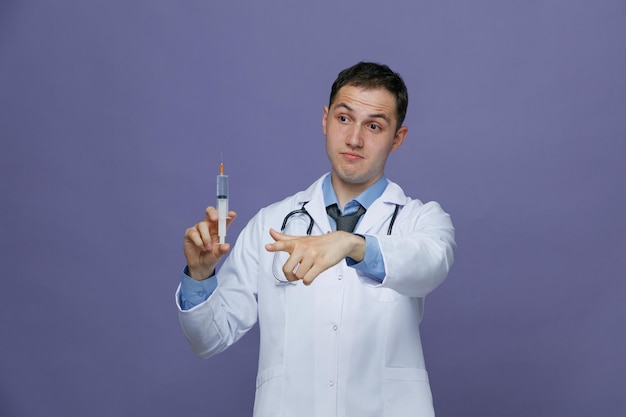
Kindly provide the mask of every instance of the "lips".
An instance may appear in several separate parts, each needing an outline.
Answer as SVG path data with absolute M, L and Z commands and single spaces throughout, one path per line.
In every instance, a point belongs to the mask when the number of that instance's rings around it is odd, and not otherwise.
M 342 152 L 341 154 L 346 160 L 351 161 L 355 161 L 363 158 L 362 156 L 356 153 L 352 152 Z

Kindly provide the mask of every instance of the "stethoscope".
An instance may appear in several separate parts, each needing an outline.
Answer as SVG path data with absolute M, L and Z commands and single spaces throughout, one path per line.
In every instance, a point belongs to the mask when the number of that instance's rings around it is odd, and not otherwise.
M 281 226 L 280 232 L 283 233 L 287 226 L 289 220 L 294 216 L 302 214 L 309 218 L 309 223 L 307 228 L 306 235 L 310 236 L 314 225 L 314 221 L 312 217 L 305 207 L 308 201 L 305 201 L 300 209 L 293 210 L 286 215 Z M 278 252 L 274 252 L 274 256 L 272 264 L 272 269 L 274 276 L 279 283 L 284 284 L 294 283 L 287 281 L 281 268 L 277 266 Z M 393 227 L 400 209 L 400 205 L 395 203 L 395 208 L 387 231 L 387 235 L 391 235 Z

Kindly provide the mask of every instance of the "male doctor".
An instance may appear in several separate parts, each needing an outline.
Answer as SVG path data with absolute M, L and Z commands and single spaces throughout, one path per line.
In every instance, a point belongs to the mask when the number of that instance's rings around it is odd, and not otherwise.
M 403 124 L 409 98 L 402 78 L 384 65 L 362 62 L 342 71 L 332 86 L 329 104 L 323 111 L 322 125 L 331 170 L 307 189 L 260 210 L 243 229 L 231 251 L 230 244 L 218 244 L 216 208 L 207 207 L 204 219 L 185 232 L 184 251 L 187 262 L 176 297 L 183 332 L 195 353 L 204 358 L 217 354 L 239 340 L 259 319 L 260 352 L 254 409 L 254 417 L 301 417 L 434 416 L 432 398 L 424 362 L 419 331 L 425 296 L 444 280 L 453 262 L 454 230 L 450 218 L 435 201 L 426 203 L 405 196 L 401 188 L 383 175 L 388 155 L 401 146 L 409 131 Z M 214 268 L 222 256 L 230 253 L 218 272 Z M 237 214 L 229 211 L 230 223 Z

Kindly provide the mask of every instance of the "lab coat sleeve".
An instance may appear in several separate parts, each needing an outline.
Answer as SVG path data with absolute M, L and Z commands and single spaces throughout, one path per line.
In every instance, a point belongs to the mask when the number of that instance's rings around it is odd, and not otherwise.
M 386 270 L 385 278 L 380 286 L 390 288 L 403 295 L 413 297 L 423 297 L 436 288 L 446 277 L 453 263 L 456 246 L 455 239 L 455 231 L 449 215 L 443 211 L 439 204 L 435 202 L 423 204 L 417 200 L 413 200 L 402 209 L 394 229 L 401 231 L 398 235 L 384 236 L 378 236 L 378 239 Z
M 206 301 L 188 310 L 183 310 L 179 303 L 178 290 L 176 296 L 179 313 L 179 320 L 185 336 L 195 354 L 202 358 L 207 358 L 221 352 L 241 338 L 256 323 L 257 315 L 256 281 L 258 272 L 258 259 L 260 243 L 260 237 L 258 233 L 258 220 L 255 216 L 240 234 L 231 252 L 216 275 L 218 284 L 215 290 Z

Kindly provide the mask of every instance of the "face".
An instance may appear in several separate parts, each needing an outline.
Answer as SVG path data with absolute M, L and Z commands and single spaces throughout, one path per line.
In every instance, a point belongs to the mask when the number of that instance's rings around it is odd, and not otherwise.
M 338 91 L 330 108 L 324 106 L 323 131 L 326 136 L 326 150 L 332 166 L 331 176 L 336 193 L 345 192 L 355 197 L 383 176 L 385 164 L 390 153 L 400 147 L 408 132 L 408 128 L 404 126 L 397 128 L 396 103 L 394 95 L 384 88 L 368 89 L 347 85 Z

